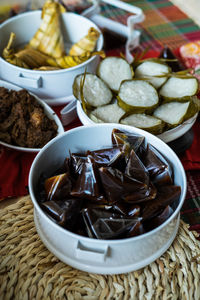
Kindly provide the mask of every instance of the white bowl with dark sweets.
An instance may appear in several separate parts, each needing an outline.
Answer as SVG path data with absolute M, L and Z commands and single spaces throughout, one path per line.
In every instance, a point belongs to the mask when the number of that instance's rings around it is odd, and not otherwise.
M 36 157 L 32 165 L 29 176 L 29 189 L 34 208 L 34 217 L 37 230 L 42 240 L 49 250 L 64 262 L 76 268 L 90 272 L 104 274 L 119 274 L 139 269 L 147 265 L 162 255 L 168 248 L 174 240 L 179 226 L 180 210 L 184 202 L 186 191 L 186 178 L 184 170 L 180 161 L 174 152 L 162 141 L 155 136 L 142 130 L 129 126 L 117 124 L 97 124 L 76 128 L 64 133 L 47 144 Z

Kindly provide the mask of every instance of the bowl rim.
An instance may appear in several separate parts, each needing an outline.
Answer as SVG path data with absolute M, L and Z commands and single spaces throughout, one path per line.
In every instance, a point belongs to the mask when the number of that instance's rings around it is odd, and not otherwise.
M 184 122 L 173 128 L 163 132 L 163 133 L 156 135 L 155 135 L 166 143 L 172 142 L 173 141 L 179 138 L 183 135 L 188 131 L 190 130 L 190 129 L 194 124 L 197 118 L 199 113 L 198 112 L 190 118 L 184 121 Z M 89 117 L 83 110 L 81 102 L 78 99 L 77 102 L 77 113 L 79 118 L 84 125 L 93 124 L 99 124 L 97 123 L 96 123 L 91 119 Z M 174 138 L 173 139 L 171 135 L 176 134 L 177 134 L 177 132 L 179 132 L 178 136 Z M 183 130 L 186 125 L 188 128 L 188 130 Z M 100 123 L 103 124 L 105 123 Z
M 186 195 L 187 187 L 187 183 L 185 171 L 181 162 L 175 152 L 165 143 L 157 137 L 149 133 L 135 127 L 131 128 L 130 126 L 121 124 L 109 123 L 102 124 L 95 124 L 84 126 L 80 126 L 69 130 L 56 137 L 52 140 L 48 142 L 36 156 L 32 163 L 31 168 L 29 173 L 28 184 L 30 196 L 33 203 L 34 207 L 45 219 L 49 223 L 63 234 L 67 234 L 76 239 L 80 239 L 87 242 L 94 242 L 99 244 L 103 244 L 107 243 L 112 244 L 119 244 L 131 241 L 136 241 L 155 234 L 155 233 L 160 231 L 172 221 L 180 212 L 182 206 L 184 202 Z M 170 156 L 175 160 L 176 164 L 180 170 L 182 176 L 183 182 L 183 186 L 181 189 L 181 194 L 178 206 L 169 218 L 163 223 L 159 226 L 152 230 L 146 233 L 133 237 L 121 239 L 93 239 L 89 237 L 81 236 L 68 230 L 53 222 L 48 216 L 41 208 L 35 196 L 35 195 L 32 183 L 33 181 L 33 175 L 35 166 L 40 158 L 43 154 L 52 144 L 57 143 L 61 139 L 66 136 L 72 134 L 77 131 L 83 131 L 89 128 L 95 128 L 97 127 L 101 127 L 105 129 L 108 127 L 113 128 L 118 128 L 133 132 L 145 136 L 145 138 L 153 140 L 153 146 L 160 152 L 156 145 L 156 143 L 163 145 L 168 152 L 170 152 Z M 152 144 L 152 142 L 149 143 Z
M 46 71 L 38 70 L 27 69 L 20 67 L 14 65 L 8 62 L 3 58 L 1 53 L 0 58 L 0 62 L 4 63 L 10 67 L 15 69 L 19 71 L 30 72 L 34 74 L 43 74 L 48 75 L 61 73 L 66 72 L 75 71 L 81 67 L 83 67 L 95 59 L 97 55 L 93 56 L 84 62 L 76 66 L 64 69 L 56 70 L 50 70 Z M 65 17 L 68 15 L 84 20 L 86 20 L 91 23 L 91 26 L 96 28 L 100 33 L 99 40 L 99 46 L 97 50 L 97 51 L 101 51 L 103 49 L 104 41 L 103 35 L 101 29 L 91 20 L 81 15 L 76 14 L 72 12 L 65 12 L 61 14 Z M 22 18 L 27 15 L 35 15 L 42 14 L 42 10 L 36 10 L 34 11 L 30 11 L 21 13 L 8 19 L 0 24 L 0 30 L 5 26 L 10 23 L 11 23 L 16 20 Z
M 33 93 L 27 90 L 26 89 L 19 86 L 17 86 L 13 84 L 0 79 L 0 87 L 4 87 L 10 90 L 12 90 L 19 91 L 24 89 L 31 95 L 35 98 L 38 103 L 44 108 L 44 111 L 47 117 L 53 120 L 54 120 L 58 127 L 56 137 L 63 133 L 64 133 L 64 128 L 61 121 L 58 116 L 53 109 L 36 95 Z M 21 147 L 19 146 L 6 143 L 7 142 L 0 141 L 0 145 L 16 150 L 24 152 L 38 152 L 43 148 L 35 148 Z

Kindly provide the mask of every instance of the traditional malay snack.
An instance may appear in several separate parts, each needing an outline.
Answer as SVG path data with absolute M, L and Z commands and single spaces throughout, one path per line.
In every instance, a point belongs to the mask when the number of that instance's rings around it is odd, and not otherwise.
M 140 135 L 131 133 L 117 129 L 113 129 L 111 135 L 112 145 L 103 149 L 89 150 L 82 153 L 69 153 L 62 165 L 58 170 L 52 170 L 52 174 L 42 174 L 39 179 L 37 193 L 38 202 L 41 207 L 47 214 L 51 220 L 70 231 L 87 237 L 99 239 L 118 239 L 127 238 L 140 235 L 153 229 L 161 224 L 172 215 L 178 203 L 181 192 L 181 187 L 174 184 L 173 179 L 174 174 L 170 164 L 166 160 L 151 144 L 147 143 L 146 138 Z
M 58 134 L 58 127 L 55 121 L 49 118 L 45 113 L 44 108 L 37 100 L 37 99 L 26 90 L 21 90 L 17 91 L 8 89 L 0 86 L 0 140 L 10 145 L 28 148 L 42 148 L 44 145 Z
M 84 36 L 67 51 L 66 50 L 65 42 L 60 23 L 61 14 L 67 10 L 59 3 L 53 0 L 47 0 L 44 5 L 42 11 L 42 20 L 40 26 L 32 38 L 23 48 L 15 49 L 13 45 L 16 37 L 15 33 L 11 32 L 7 46 L 4 48 L 2 56 L 6 61 L 19 67 L 28 69 L 48 71 L 70 68 L 83 63 L 91 57 L 98 54 L 104 56 L 104 51 L 95 52 L 96 44 L 100 35 L 99 31 L 92 27 L 88 31 L 88 33 Z
M 118 91 L 121 83 L 124 80 L 132 79 L 134 73 L 132 68 L 125 59 L 118 57 L 106 57 L 106 58 L 102 60 L 99 64 L 97 71 L 97 75 L 103 80 L 106 82 L 110 89 L 116 92 Z
M 169 74 L 171 71 L 171 69 L 166 63 L 162 62 L 158 59 L 152 59 L 150 60 L 144 61 L 142 62 L 136 67 L 135 72 L 135 77 L 138 78 L 144 78 L 152 84 L 155 88 L 159 88 L 167 79 L 168 78 L 162 75 Z M 163 77 L 158 77 L 161 76 Z
M 199 90 L 199 84 L 197 79 L 187 70 L 171 71 L 178 68 L 177 63 L 174 58 L 169 59 L 161 57 L 154 59 L 137 60 L 130 66 L 123 58 L 107 57 L 102 60 L 97 69 L 97 77 L 104 81 L 107 86 L 105 90 L 105 95 L 112 93 L 112 98 L 106 103 L 99 99 L 100 94 L 94 83 L 94 80 L 88 81 L 88 74 L 81 74 L 77 76 L 74 81 L 73 91 L 74 95 L 81 103 L 84 113 L 93 121 L 99 123 L 119 123 L 137 127 L 157 135 L 176 127 L 186 121 L 194 117 L 199 111 L 200 107 L 200 103 L 197 97 Z M 88 100 L 87 96 L 89 93 L 95 96 L 95 104 Z M 161 55 L 165 55 L 166 50 Z M 110 92 L 106 92 L 109 88 Z M 82 77 L 83 79 L 78 81 Z
M 85 104 L 87 108 L 100 106 L 105 105 L 111 102 L 112 98 L 112 92 L 102 79 L 97 76 L 93 74 L 84 74 L 86 75 L 80 74 L 82 75 L 77 75 L 75 79 L 74 78 L 73 88 L 73 92 L 76 98 L 79 99 L 83 99 L 84 97 L 84 102 L 83 106 Z M 83 90 L 79 88 L 81 87 L 79 86 L 83 86 Z

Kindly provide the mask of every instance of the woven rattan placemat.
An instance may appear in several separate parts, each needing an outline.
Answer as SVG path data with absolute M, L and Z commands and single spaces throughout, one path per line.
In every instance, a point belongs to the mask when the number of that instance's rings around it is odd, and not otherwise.
M 195 300 L 200 299 L 200 243 L 195 237 L 197 234 L 188 230 L 188 226 L 181 221 L 179 232 L 175 240 L 172 245 L 165 254 L 145 268 L 127 274 L 117 275 L 101 275 L 91 274 L 77 270 L 61 262 L 52 254 L 48 251 L 41 241 L 36 231 L 33 219 L 33 206 L 29 196 L 20 198 L 18 202 L 0 210 L 0 299 L 18 299 L 22 300 L 29 299 L 70 299 L 86 299 L 90 300 L 99 299 L 164 299 L 188 299 Z

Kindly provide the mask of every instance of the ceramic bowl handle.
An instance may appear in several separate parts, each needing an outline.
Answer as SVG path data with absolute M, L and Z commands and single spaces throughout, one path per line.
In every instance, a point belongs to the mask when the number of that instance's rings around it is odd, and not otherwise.
M 88 247 L 88 245 L 84 245 L 84 243 L 79 241 L 78 241 L 76 249 L 76 257 L 83 260 L 96 261 L 100 262 L 104 262 L 106 258 L 107 255 L 108 257 L 108 251 L 109 247 L 106 245 L 94 247 Z
M 24 73 L 20 73 L 18 77 L 19 85 L 28 87 L 33 88 L 41 88 L 42 86 L 42 78 L 41 76 L 35 77 L 34 78 L 23 74 Z

